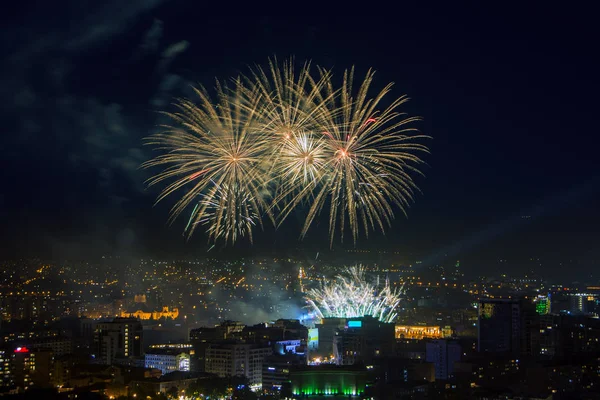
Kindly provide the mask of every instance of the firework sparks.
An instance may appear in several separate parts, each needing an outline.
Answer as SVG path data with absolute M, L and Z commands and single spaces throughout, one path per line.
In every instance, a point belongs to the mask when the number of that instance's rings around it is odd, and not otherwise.
M 387 279 L 382 286 L 378 281 L 373 282 L 368 280 L 364 269 L 358 265 L 347 269 L 343 275 L 339 275 L 334 279 L 322 284 L 320 288 L 309 290 L 306 297 L 307 302 L 320 318 L 334 317 L 339 318 L 356 318 L 366 316 L 371 316 L 383 322 L 393 322 L 397 315 L 395 311 L 401 300 L 401 290 L 393 289 Z
M 248 192 L 244 192 L 244 188 L 236 183 L 231 188 L 226 182 L 221 185 L 215 185 L 209 189 L 208 194 L 201 194 L 201 200 L 194 209 L 185 230 L 187 231 L 195 229 L 195 224 L 201 224 L 206 226 L 210 238 L 214 240 L 222 239 L 226 242 L 235 242 L 238 237 L 248 237 L 252 242 L 252 231 L 258 221 L 260 221 L 260 217 L 255 211 L 254 204 L 256 203 Z
M 308 131 L 315 126 L 315 118 L 324 106 L 322 98 L 319 102 L 316 100 L 323 97 L 322 92 L 329 76 L 329 72 L 323 71 L 319 80 L 314 81 L 310 73 L 310 63 L 305 63 L 298 71 L 294 67 L 294 60 L 285 61 L 281 65 L 274 59 L 269 61 L 269 68 L 266 70 L 259 66 L 252 70 L 250 75 L 244 79 L 249 91 L 251 100 L 257 92 L 261 96 L 262 102 L 258 120 L 261 129 L 272 138 L 273 150 L 278 151 L 278 145 L 282 146 L 295 135 Z

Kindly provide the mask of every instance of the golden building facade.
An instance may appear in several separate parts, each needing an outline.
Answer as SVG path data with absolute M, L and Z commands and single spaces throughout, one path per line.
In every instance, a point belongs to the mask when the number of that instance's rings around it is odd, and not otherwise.
M 168 306 L 164 306 L 161 310 L 150 311 L 146 311 L 139 309 L 135 311 L 121 311 L 120 317 L 127 318 L 137 318 L 141 320 L 148 320 L 152 319 L 157 320 L 163 318 L 171 319 L 175 319 L 179 316 L 179 312 L 177 308 L 170 310 Z
M 444 338 L 452 336 L 452 328 L 447 326 L 448 327 L 432 326 L 423 326 L 419 325 L 415 326 L 403 325 L 395 325 L 395 337 L 398 339 L 437 339 Z

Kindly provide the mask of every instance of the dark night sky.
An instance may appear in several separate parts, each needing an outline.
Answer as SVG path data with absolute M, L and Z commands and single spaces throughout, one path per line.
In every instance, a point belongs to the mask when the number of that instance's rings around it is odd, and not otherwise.
M 158 110 L 168 109 L 173 96 L 188 96 L 190 83 L 212 84 L 214 77 L 227 78 L 254 63 L 264 64 L 269 56 L 307 58 L 338 71 L 355 64 L 360 72 L 372 66 L 378 71 L 375 87 L 394 81 L 396 95 L 408 94 L 412 99 L 405 111 L 425 117 L 419 128 L 434 137 L 425 178 L 417 180 L 423 192 L 410 210 L 408 220 L 398 217 L 386 238 L 377 235 L 359 241 L 357 247 L 395 249 L 428 260 L 446 254 L 471 260 L 484 269 L 486 260 L 540 257 L 556 260 L 578 260 L 590 270 L 600 261 L 600 170 L 597 156 L 598 138 L 597 32 L 587 10 L 520 9 L 516 10 L 470 9 L 434 10 L 402 8 L 387 16 L 255 17 L 217 16 L 189 1 L 130 0 L 98 2 L 24 2 L 3 17 L 1 95 L 3 181 L 0 191 L 0 222 L 5 256 L 79 257 L 110 252 L 163 255 L 204 254 L 205 238 L 199 235 L 186 244 L 181 235 L 184 221 L 166 227 L 169 202 L 153 207 L 157 189 L 145 189 L 144 182 L 149 173 L 137 167 L 152 154 L 150 149 L 142 146 L 141 139 L 156 129 Z M 256 253 L 274 246 L 326 248 L 326 218 L 304 243 L 298 242 L 293 220 L 278 233 L 257 234 Z M 236 251 L 252 251 L 243 243 Z

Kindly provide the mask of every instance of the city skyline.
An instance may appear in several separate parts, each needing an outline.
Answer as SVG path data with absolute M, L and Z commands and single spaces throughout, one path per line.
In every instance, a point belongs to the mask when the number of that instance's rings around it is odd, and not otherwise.
M 208 13 L 205 4 L 188 0 L 129 0 L 38 2 L 23 0 L 3 9 L 0 68 L 3 178 L 0 191 L 0 392 L 3 399 L 193 400 L 236 399 L 529 399 L 600 398 L 600 169 L 596 123 L 598 77 L 594 38 L 599 35 L 594 13 L 582 6 L 525 3 L 513 8 L 506 4 L 397 4 L 395 8 L 358 10 L 359 15 L 293 13 L 265 16 Z

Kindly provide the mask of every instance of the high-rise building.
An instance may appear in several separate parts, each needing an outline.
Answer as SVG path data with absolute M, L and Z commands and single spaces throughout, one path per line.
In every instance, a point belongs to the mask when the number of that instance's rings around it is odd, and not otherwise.
M 586 311 L 586 301 L 585 295 L 579 293 L 575 293 L 570 295 L 570 313 L 575 315 L 584 314 Z
M 333 349 L 335 362 L 339 365 L 351 365 L 361 362 L 367 364 L 372 364 L 374 358 L 379 356 L 393 354 L 395 343 L 395 324 L 382 322 L 377 319 L 370 316 L 366 316 L 361 318 L 348 319 L 344 329 L 338 329 L 334 337 Z
M 531 302 L 525 301 L 520 302 L 520 337 L 521 335 L 520 352 L 519 357 L 537 357 L 540 353 L 540 334 L 541 336 L 540 321 L 542 316 L 538 314 L 535 308 Z
M 521 308 L 519 302 L 515 300 L 497 299 L 482 299 L 479 303 L 478 346 L 479 352 L 510 353 L 517 355 L 520 353 L 521 339 Z
M 551 300 L 550 295 L 538 295 L 534 300 L 536 311 L 538 314 L 543 315 L 549 314 L 551 311 Z
M 111 322 L 106 322 L 97 324 L 95 332 L 95 342 L 97 354 L 102 363 L 109 365 L 116 363 L 119 359 L 123 359 L 139 357 L 143 356 L 142 339 L 143 332 L 141 323 L 138 319 L 120 318 L 116 318 Z
M 13 379 L 11 365 L 11 353 L 4 349 L 0 349 L 0 386 L 5 387 L 9 387 L 13 385 Z
M 205 351 L 205 372 L 212 373 L 222 377 L 243 375 L 248 379 L 250 385 L 257 387 L 262 386 L 262 371 L 264 359 L 272 354 L 272 348 L 240 343 L 222 343 L 218 344 L 209 344 Z
M 559 337 L 560 332 L 559 325 L 561 316 L 552 314 L 540 315 L 540 357 L 544 359 L 553 359 L 557 353 L 560 336 Z
M 462 353 L 460 344 L 455 341 L 443 339 L 439 339 L 426 343 L 426 361 L 434 364 L 435 376 L 436 380 L 446 380 L 452 377 L 454 373 L 454 363 L 459 362 L 461 358 Z
M 597 293 L 570 293 L 569 297 L 570 303 L 569 313 L 575 315 L 580 315 L 584 314 L 589 315 L 597 314 L 597 306 L 599 302 L 598 300 L 600 297 Z
M 521 357 L 533 357 L 539 355 L 540 337 L 540 316 L 536 311 L 534 304 L 530 301 L 509 299 L 483 299 L 479 302 L 478 333 L 478 352 L 502 353 L 516 358 Z
M 26 347 L 17 347 L 12 354 L 11 367 L 14 385 L 20 388 L 27 388 L 34 385 L 40 387 L 52 387 L 52 378 L 54 367 L 54 357 L 52 351 L 46 349 L 38 350 L 31 350 Z

